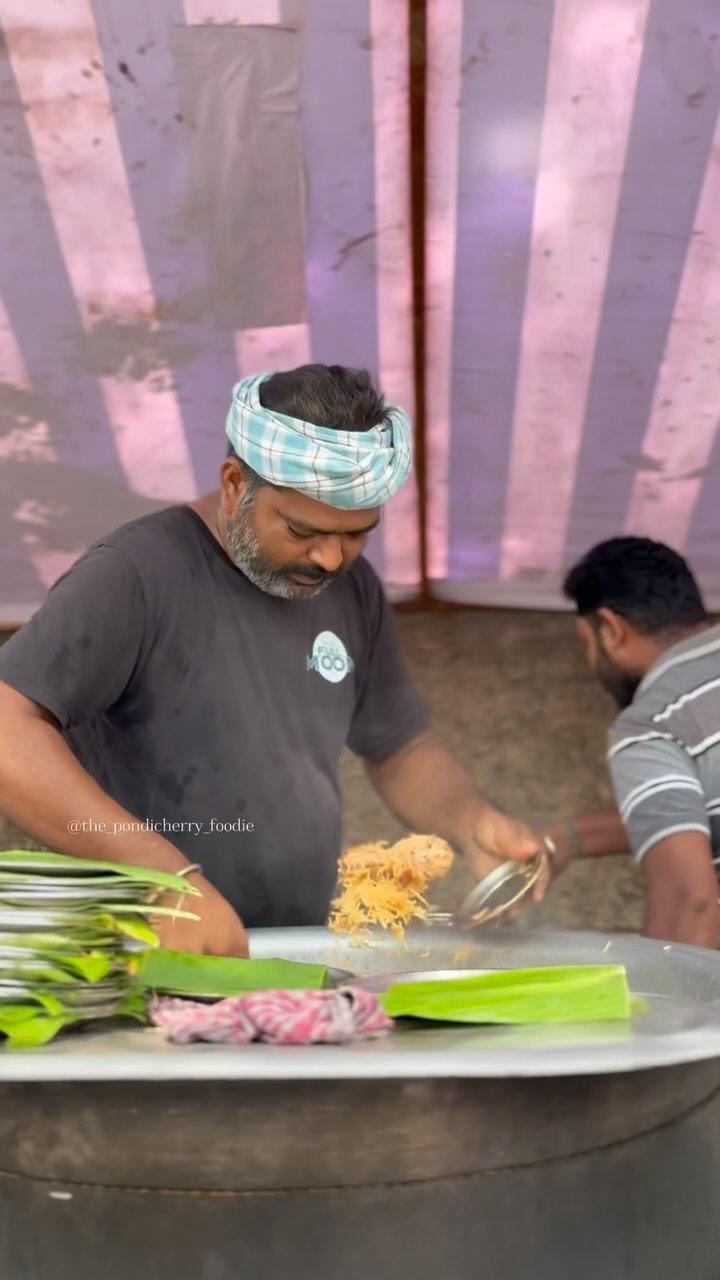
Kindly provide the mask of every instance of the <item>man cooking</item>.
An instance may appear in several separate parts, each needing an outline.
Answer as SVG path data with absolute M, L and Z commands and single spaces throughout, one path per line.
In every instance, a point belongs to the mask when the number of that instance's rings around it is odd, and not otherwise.
M 447 838 L 479 877 L 506 857 L 531 857 L 540 842 L 527 827 L 497 812 L 479 793 L 466 772 L 434 736 L 400 656 L 393 618 L 376 574 L 360 553 L 384 506 L 403 484 L 411 468 L 411 427 L 402 410 L 387 406 L 367 374 L 337 366 L 308 365 L 292 371 L 247 377 L 235 387 L 226 426 L 230 444 L 216 493 L 135 521 L 98 541 L 53 587 L 39 611 L 0 651 L 0 810 L 48 847 L 73 854 L 184 872 L 203 892 L 200 924 L 177 920 L 161 929 L 166 945 L 217 954 L 246 954 L 246 926 L 321 924 L 326 919 L 340 851 L 342 819 L 337 764 L 346 744 L 364 760 L 371 781 L 392 811 L 410 828 Z
M 578 610 L 578 628 L 591 669 L 614 698 L 621 711 L 610 732 L 608 758 L 619 810 L 580 817 L 566 830 L 554 830 L 561 867 L 574 852 L 585 856 L 632 852 L 642 868 L 645 881 L 644 935 L 652 938 L 716 947 L 720 925 L 716 861 L 720 861 L 720 627 L 712 626 L 693 575 L 683 558 L 665 545 L 640 537 L 618 537 L 594 546 L 568 574 L 564 592 Z

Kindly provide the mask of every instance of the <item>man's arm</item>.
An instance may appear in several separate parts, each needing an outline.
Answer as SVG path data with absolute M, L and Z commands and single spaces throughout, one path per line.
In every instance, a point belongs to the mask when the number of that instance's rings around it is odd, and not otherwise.
M 600 857 L 618 855 L 630 855 L 631 849 L 625 827 L 617 809 L 608 809 L 580 815 L 565 823 L 558 824 L 548 829 L 547 833 L 551 838 L 557 851 L 554 861 L 554 871 L 557 875 L 576 858 Z
M 650 938 L 713 947 L 717 945 L 720 928 L 720 906 L 718 902 L 718 883 L 709 839 L 703 832 L 688 830 L 665 837 L 646 853 L 642 861 L 645 884 L 645 900 L 643 935 Z M 631 851 L 627 833 L 617 810 L 608 810 L 582 816 L 574 820 L 579 848 L 572 850 L 566 827 L 555 827 L 549 832 L 556 844 L 558 853 L 556 864 L 558 872 L 568 864 L 572 855 L 586 857 L 620 854 L 629 855 Z
M 0 680 L 0 811 L 48 848 L 75 856 L 129 863 L 177 873 L 189 862 L 171 843 L 152 831 L 130 830 L 117 834 L 125 824 L 141 822 L 104 792 L 80 764 L 64 740 L 51 713 Z M 179 950 L 203 951 L 215 954 L 247 955 L 247 941 L 244 929 L 230 905 L 197 873 L 192 877 L 203 894 L 202 902 L 193 899 L 193 911 L 202 917 L 200 922 L 167 919 L 158 927 L 165 944 Z M 84 823 L 87 829 L 74 830 L 76 823 Z
M 652 938 L 715 947 L 718 940 L 719 915 L 717 874 L 713 862 L 710 826 L 703 787 L 693 759 L 678 740 L 660 735 L 642 719 L 634 722 L 620 721 L 609 754 L 609 765 L 619 809 L 635 859 L 641 865 L 645 881 L 644 935 Z
M 174 872 L 189 863 L 170 842 L 150 831 L 133 830 L 118 834 L 117 824 L 139 823 L 145 815 L 132 815 L 105 793 L 83 768 L 67 744 L 61 731 L 103 713 L 122 696 L 143 660 L 144 645 L 153 628 L 139 571 L 131 557 L 119 548 L 98 543 L 56 582 L 35 616 L 0 648 L 0 810 L 47 847 L 76 856 L 139 864 Z M 169 919 L 159 927 L 164 944 L 175 948 L 225 954 L 247 954 L 246 934 L 234 911 L 208 882 L 195 873 L 193 879 L 204 895 L 197 911 L 202 923 Z M 93 829 L 73 829 L 77 822 Z
M 167 839 L 151 831 L 130 830 L 118 836 L 121 825 L 140 821 L 112 799 L 82 767 L 64 740 L 51 713 L 0 680 L 0 810 L 21 828 L 52 849 L 79 857 L 89 857 L 151 866 L 159 870 L 177 872 L 187 865 L 187 859 Z M 73 830 L 76 822 L 84 822 L 87 829 Z
M 709 839 L 699 831 L 685 831 L 670 835 L 659 841 L 645 856 L 642 862 L 646 891 L 643 933 L 646 937 L 713 948 L 717 947 L 720 930 L 720 906 L 718 902 L 718 882 Z
M 480 878 L 494 868 L 498 860 L 511 859 L 524 860 L 534 855 L 541 846 L 540 838 L 525 825 L 502 814 L 483 797 L 464 768 L 430 731 L 425 731 L 400 750 L 380 760 L 364 760 L 370 781 L 393 813 L 411 830 L 443 837 L 464 856 L 474 873 Z

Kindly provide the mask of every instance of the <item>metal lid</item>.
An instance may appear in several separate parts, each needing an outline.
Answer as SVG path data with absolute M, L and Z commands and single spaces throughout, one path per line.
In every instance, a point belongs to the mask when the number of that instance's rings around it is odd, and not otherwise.
M 530 860 L 523 862 L 511 860 L 502 863 L 495 868 L 476 885 L 463 902 L 456 913 L 457 923 L 468 924 L 486 923 L 505 914 L 530 893 L 542 875 L 546 864 L 546 854 L 540 853 Z

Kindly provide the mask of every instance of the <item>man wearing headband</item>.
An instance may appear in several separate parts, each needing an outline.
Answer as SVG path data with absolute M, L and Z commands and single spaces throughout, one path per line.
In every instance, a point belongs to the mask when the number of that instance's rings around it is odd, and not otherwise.
M 480 796 L 466 772 L 428 730 L 426 716 L 399 654 L 392 613 L 375 573 L 360 553 L 386 502 L 399 490 L 411 467 L 411 427 L 403 411 L 387 406 L 366 374 L 336 366 L 315 365 L 245 379 L 235 387 L 226 426 L 230 446 L 216 494 L 136 520 L 97 542 L 53 587 L 39 612 L 0 650 L 0 809 L 45 846 L 70 853 L 187 872 L 202 889 L 201 924 L 175 921 L 163 931 L 167 946 L 238 955 L 246 951 L 245 927 L 321 924 L 327 917 L 342 840 L 338 763 L 345 745 L 364 759 L 372 782 L 393 812 L 412 829 L 447 838 L 480 877 L 505 858 L 533 855 L 539 841 L 528 828 L 500 814 Z

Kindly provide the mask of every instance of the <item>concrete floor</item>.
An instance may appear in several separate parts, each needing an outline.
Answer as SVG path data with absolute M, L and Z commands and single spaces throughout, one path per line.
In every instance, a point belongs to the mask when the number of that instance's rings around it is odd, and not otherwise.
M 435 729 L 465 764 L 484 793 L 509 812 L 538 826 L 607 804 L 612 800 L 604 760 L 605 732 L 613 707 L 585 670 L 569 616 L 515 611 L 454 610 L 398 614 L 401 639 L 414 678 L 431 712 Z M 640 880 L 626 857 L 598 859 L 571 867 L 559 880 L 544 903 L 524 912 L 517 926 L 637 930 L 640 918 Z M 378 838 L 395 839 L 402 831 L 367 782 L 362 765 L 348 753 L 341 764 L 346 806 L 345 843 Z M 471 882 L 461 867 L 456 868 L 436 896 L 439 905 L 453 905 Z M 33 842 L 0 817 L 0 847 L 33 847 Z

